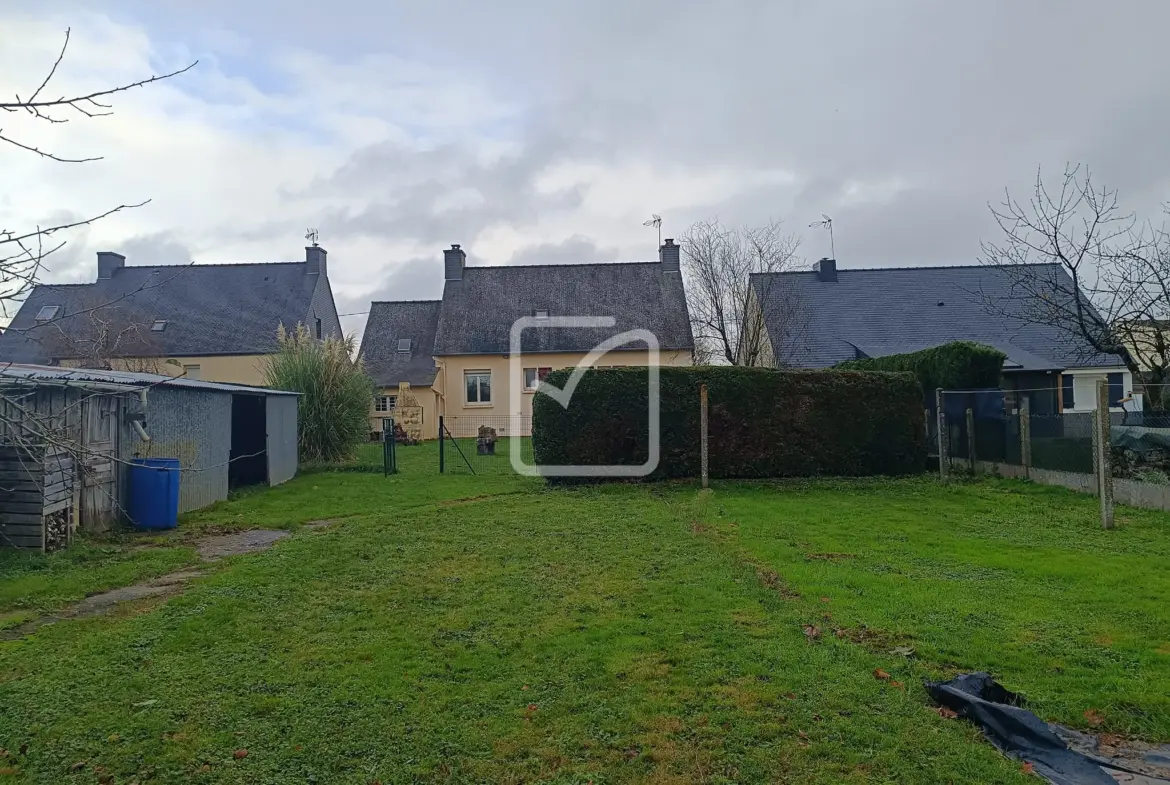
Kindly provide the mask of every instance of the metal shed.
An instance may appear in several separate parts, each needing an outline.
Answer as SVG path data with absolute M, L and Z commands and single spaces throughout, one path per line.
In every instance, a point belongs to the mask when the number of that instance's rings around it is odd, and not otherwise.
M 264 483 L 275 486 L 292 478 L 297 471 L 298 393 L 148 374 L 19 364 L 0 365 L 0 451 L 7 447 L 20 466 L 0 467 L 1 479 L 16 480 L 13 470 L 32 475 L 33 479 L 20 476 L 24 492 L 36 492 L 38 475 L 56 481 L 59 466 L 50 474 L 36 461 L 66 452 L 73 456 L 69 527 L 101 532 L 124 517 L 123 499 L 127 498 L 127 468 L 133 458 L 178 458 L 181 464 L 179 513 L 195 510 L 226 498 L 231 488 Z M 37 546 L 35 500 L 14 496 L 15 486 L 0 480 L 0 545 Z M 53 521 L 41 522 L 40 549 L 60 542 L 61 486 L 53 484 Z

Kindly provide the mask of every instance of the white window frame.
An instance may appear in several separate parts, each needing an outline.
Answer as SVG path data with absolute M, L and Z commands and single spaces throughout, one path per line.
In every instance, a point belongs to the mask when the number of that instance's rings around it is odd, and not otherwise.
M 390 412 L 396 407 L 396 395 L 377 395 L 374 400 L 374 412 Z
M 196 380 L 201 380 L 201 364 L 185 364 L 182 366 L 183 370 L 183 377 L 187 379 Z
M 51 321 L 57 317 L 61 310 L 61 306 L 57 305 L 48 305 L 40 307 L 35 317 L 35 322 L 44 322 Z
M 549 318 L 550 314 L 550 309 L 535 309 L 534 314 L 534 318 L 539 319 L 545 319 Z
M 463 380 L 464 402 L 466 406 L 492 406 L 491 396 L 492 380 L 492 374 L 490 369 L 483 369 L 481 370 L 465 370 L 463 373 Z M 482 400 L 482 381 L 477 381 L 475 386 L 476 392 L 476 401 L 468 400 L 468 379 L 475 376 L 478 380 L 483 377 L 487 377 L 488 385 L 488 400 Z
M 552 367 L 528 367 L 523 369 L 524 375 L 524 388 L 525 392 L 533 392 L 537 390 L 540 382 L 544 380 L 553 369 Z M 531 371 L 533 381 L 530 385 L 529 377 Z

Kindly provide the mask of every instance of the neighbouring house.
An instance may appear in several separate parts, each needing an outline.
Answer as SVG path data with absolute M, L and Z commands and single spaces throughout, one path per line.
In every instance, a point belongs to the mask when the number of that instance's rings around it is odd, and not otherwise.
M 316 337 L 341 336 L 341 327 L 328 278 L 326 250 L 316 245 L 306 248 L 305 261 L 293 262 L 151 266 L 127 265 L 125 256 L 110 252 L 98 252 L 96 281 L 87 284 L 36 285 L 0 339 L 0 361 L 153 373 L 228 383 L 262 385 L 261 359 L 275 351 L 279 324 L 291 330 L 303 323 Z
M 1003 385 L 1007 409 L 1017 411 L 1020 396 L 1027 394 L 1032 411 L 1037 414 L 1094 410 L 1096 382 L 1107 379 L 1111 406 L 1130 396 L 1135 386 L 1132 376 L 1119 356 L 1097 353 L 1087 342 L 1051 325 L 1028 322 L 1009 273 L 990 265 L 931 267 L 838 269 L 835 260 L 821 259 L 812 270 L 752 275 L 751 282 L 753 315 L 762 319 L 766 328 L 765 355 L 781 364 L 799 368 L 826 368 L 843 361 L 916 351 L 956 340 L 976 341 L 1004 352 Z M 1057 264 L 1044 274 L 1067 275 Z
M 679 246 L 669 239 L 661 247 L 659 261 L 645 262 L 482 267 L 466 265 L 466 254 L 457 244 L 444 251 L 442 300 L 372 303 L 360 353 L 378 389 L 371 417 L 371 432 L 379 434 L 383 418 L 392 415 L 401 383 L 406 383 L 423 410 L 423 435 L 428 438 L 438 437 L 438 416 L 485 424 L 500 431 L 526 427 L 538 382 L 553 369 L 575 366 L 602 341 L 632 329 L 648 329 L 658 338 L 661 365 L 692 365 L 694 344 L 680 270 Z M 510 370 L 510 334 L 515 320 L 530 316 L 538 326 L 542 319 L 566 316 L 611 317 L 613 327 L 570 328 L 537 326 L 524 331 L 520 375 L 513 379 Z M 594 363 L 594 367 L 647 365 L 649 355 L 644 343 L 614 348 Z M 513 388 L 521 390 L 519 408 L 511 404 Z
M 277 485 L 294 477 L 298 467 L 298 393 L 142 373 L 0 363 L 0 471 L 4 476 L 4 492 L 0 494 L 0 546 L 47 550 L 67 544 L 75 528 L 99 533 L 125 517 L 129 492 L 129 465 L 137 458 L 170 458 L 179 462 L 178 512 L 188 512 L 227 498 L 230 489 L 255 484 Z

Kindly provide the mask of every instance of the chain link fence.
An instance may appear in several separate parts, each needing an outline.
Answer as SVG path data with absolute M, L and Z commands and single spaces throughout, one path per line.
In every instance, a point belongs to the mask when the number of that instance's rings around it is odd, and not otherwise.
M 482 475 L 514 473 L 510 457 L 513 437 L 518 435 L 522 461 L 528 464 L 534 464 L 531 435 L 533 418 L 529 415 L 442 415 L 439 419 L 439 465 L 441 473 Z

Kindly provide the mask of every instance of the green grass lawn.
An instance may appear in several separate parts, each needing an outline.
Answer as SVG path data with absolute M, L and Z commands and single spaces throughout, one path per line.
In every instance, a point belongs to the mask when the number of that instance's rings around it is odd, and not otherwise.
M 399 450 L 400 475 L 345 471 L 307 473 L 281 488 L 245 494 L 185 519 L 186 532 L 269 525 L 295 530 L 270 551 L 220 562 L 181 596 L 124 609 L 112 617 L 62 622 L 21 641 L 0 643 L 0 714 L 1 782 L 236 782 L 405 783 L 409 782 L 690 783 L 760 782 L 1003 783 L 1034 781 L 982 740 L 975 728 L 932 712 L 922 680 L 982 668 L 1025 695 L 1041 717 L 1084 728 L 1090 708 L 1104 716 L 1104 730 L 1164 741 L 1170 738 L 1170 517 L 1119 509 L 1120 529 L 1100 531 L 1092 498 L 1005 480 L 940 486 L 932 479 L 717 484 L 709 495 L 686 483 L 546 489 L 538 480 L 505 475 L 438 476 L 431 445 Z M 106 581 L 187 562 L 191 544 L 180 536 L 143 549 L 127 537 L 48 557 L 0 558 L 0 613 L 50 606 Z M 337 519 L 330 529 L 304 530 L 301 523 Z

